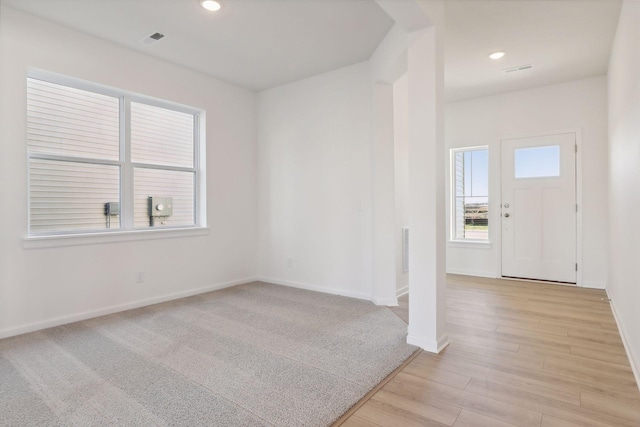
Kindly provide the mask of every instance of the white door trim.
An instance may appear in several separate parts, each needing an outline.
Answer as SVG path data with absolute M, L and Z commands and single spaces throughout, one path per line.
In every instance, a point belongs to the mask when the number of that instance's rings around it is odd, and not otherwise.
M 501 151 L 502 141 L 512 139 L 520 139 L 540 137 L 554 135 L 571 133 L 575 134 L 575 138 L 577 150 L 575 159 L 576 163 L 576 201 L 578 208 L 576 219 L 576 259 L 578 264 L 578 268 L 576 276 L 576 285 L 583 288 L 583 188 L 582 184 L 583 172 L 582 164 L 583 160 L 582 153 L 583 149 L 582 144 L 582 128 L 570 128 L 554 130 L 537 132 L 525 134 L 504 134 L 499 137 L 497 145 L 499 149 L 498 155 L 500 172 L 499 177 L 500 183 L 502 179 L 502 158 Z M 499 277 L 501 277 L 502 267 L 502 240 L 501 231 L 500 227 L 494 235 L 499 243 L 499 252 L 497 270 Z M 502 189 L 500 185 L 499 190 L 499 200 L 502 200 Z

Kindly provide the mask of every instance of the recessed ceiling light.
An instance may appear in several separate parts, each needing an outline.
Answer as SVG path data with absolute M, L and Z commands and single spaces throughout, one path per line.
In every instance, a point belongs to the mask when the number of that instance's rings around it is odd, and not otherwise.
M 505 56 L 506 53 L 502 51 L 497 51 L 499 52 L 494 52 L 489 55 L 489 58 L 493 60 L 496 60 L 501 58 Z
M 219 1 L 213 0 L 202 0 L 201 2 L 201 6 L 207 10 L 210 11 L 217 11 L 221 8 L 221 4 Z

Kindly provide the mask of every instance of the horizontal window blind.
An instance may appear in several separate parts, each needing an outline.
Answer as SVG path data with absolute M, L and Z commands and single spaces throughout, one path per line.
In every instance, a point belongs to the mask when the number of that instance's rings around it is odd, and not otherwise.
M 188 114 L 135 102 L 131 102 L 131 154 L 133 162 L 189 168 L 194 167 L 194 114 Z
M 194 172 L 188 172 L 139 168 L 134 168 L 134 227 L 139 228 L 149 227 L 148 196 L 159 197 L 173 197 L 173 214 L 162 220 L 164 225 L 175 226 L 195 225 L 194 194 Z
M 34 79 L 27 78 L 27 140 L 29 152 L 34 153 L 118 161 L 119 157 L 119 98 L 104 95 Z
M 105 202 L 119 202 L 120 187 L 119 182 L 120 168 L 117 166 L 36 159 L 30 159 L 29 165 L 30 171 L 30 230 L 37 232 L 67 230 L 97 230 L 106 228 Z M 119 222 L 118 217 L 113 217 L 110 223 L 110 228 L 119 228 Z
M 454 219 L 455 229 L 455 239 L 464 239 L 465 223 L 464 198 L 465 182 L 464 171 L 464 152 L 456 152 L 455 155 L 455 209 Z

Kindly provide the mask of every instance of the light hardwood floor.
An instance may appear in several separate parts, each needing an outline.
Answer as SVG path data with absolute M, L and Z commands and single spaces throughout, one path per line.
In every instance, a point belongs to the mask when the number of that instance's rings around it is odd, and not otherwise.
M 447 316 L 450 344 L 439 356 L 422 351 L 402 366 L 335 424 L 343 427 L 386 426 L 484 426 L 493 427 L 526 426 L 562 427 L 640 426 L 640 395 L 604 291 L 548 284 L 449 275 L 447 281 Z M 406 321 L 408 314 L 408 299 L 404 297 L 394 311 Z

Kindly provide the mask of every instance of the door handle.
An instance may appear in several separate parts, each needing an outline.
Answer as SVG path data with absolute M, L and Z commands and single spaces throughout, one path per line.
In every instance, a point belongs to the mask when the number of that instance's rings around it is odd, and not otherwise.
M 510 216 L 510 214 L 509 213 L 505 213 L 504 216 L 505 218 L 509 218 Z

